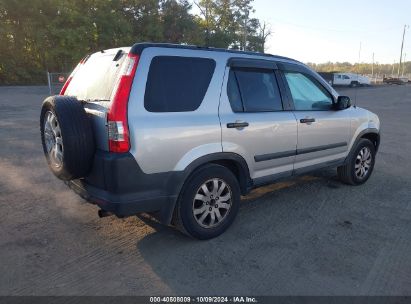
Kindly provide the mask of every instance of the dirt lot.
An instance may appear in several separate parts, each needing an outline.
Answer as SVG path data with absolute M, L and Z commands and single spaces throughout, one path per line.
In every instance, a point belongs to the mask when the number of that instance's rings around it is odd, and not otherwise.
M 382 121 L 382 142 L 374 174 L 366 185 L 355 187 L 344 186 L 336 180 L 334 169 L 269 186 L 252 195 L 243 202 L 235 224 L 222 236 L 213 240 L 200 242 L 190 239 L 170 228 L 164 227 L 144 218 L 133 217 L 125 219 L 110 218 L 98 219 L 96 207 L 86 203 L 74 194 L 48 171 L 40 146 L 38 120 L 41 102 L 48 92 L 45 87 L 0 87 L 0 295 L 182 295 L 411 295 L 411 86 L 392 86 L 394 87 L 360 88 L 357 92 L 358 104 L 377 113 Z M 355 90 L 339 90 L 353 98 Z

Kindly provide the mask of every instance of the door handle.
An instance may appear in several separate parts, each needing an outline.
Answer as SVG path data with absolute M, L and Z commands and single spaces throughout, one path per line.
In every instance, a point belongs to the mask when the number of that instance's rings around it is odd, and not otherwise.
M 304 119 L 300 119 L 300 123 L 305 123 L 307 124 L 315 122 L 315 118 L 302 118 Z
M 233 123 L 227 123 L 227 128 L 241 128 L 248 127 L 249 125 L 249 123 L 247 122 L 237 122 Z

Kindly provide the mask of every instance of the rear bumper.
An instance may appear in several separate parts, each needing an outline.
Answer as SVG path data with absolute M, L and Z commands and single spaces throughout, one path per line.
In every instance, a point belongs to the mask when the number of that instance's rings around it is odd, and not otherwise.
M 123 154 L 115 154 L 97 150 L 94 160 L 92 168 L 89 175 L 85 178 L 67 182 L 67 185 L 75 192 L 83 198 L 88 201 L 99 206 L 103 210 L 113 213 L 120 217 L 128 216 L 143 212 L 159 212 L 159 217 L 162 223 L 170 223 L 176 200 L 183 183 L 183 172 L 168 172 L 152 174 L 145 174 L 138 165 L 133 156 L 129 153 Z
M 102 209 L 110 212 L 120 217 L 123 217 L 143 212 L 153 212 L 160 211 L 177 199 L 176 196 L 159 196 L 155 193 L 145 192 L 125 194 L 114 194 L 92 186 L 86 183 L 82 180 L 75 180 L 67 183 L 69 187 L 81 197 L 89 202 L 97 205 Z

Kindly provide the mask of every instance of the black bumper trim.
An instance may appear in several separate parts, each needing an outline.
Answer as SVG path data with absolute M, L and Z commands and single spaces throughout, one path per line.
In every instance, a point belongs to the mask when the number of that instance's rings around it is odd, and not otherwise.
M 143 212 L 159 212 L 159 218 L 161 222 L 168 224 L 170 222 L 175 203 L 183 183 L 184 179 L 184 172 L 177 171 L 149 174 L 144 173 L 130 153 L 118 154 L 97 150 L 94 159 L 92 168 L 88 176 L 84 178 L 70 181 L 66 183 L 70 188 L 83 198 L 88 201 L 99 206 L 103 210 L 110 212 L 120 217 L 128 216 Z
M 98 205 L 102 209 L 106 211 L 111 212 L 119 217 L 123 217 L 132 215 L 143 212 L 155 212 L 163 210 L 173 203 L 177 196 L 162 196 L 157 193 L 148 192 L 130 193 L 122 195 L 117 195 L 94 187 L 86 184 L 83 180 L 75 180 L 67 182 L 67 185 L 75 192 L 84 199 L 91 203 Z

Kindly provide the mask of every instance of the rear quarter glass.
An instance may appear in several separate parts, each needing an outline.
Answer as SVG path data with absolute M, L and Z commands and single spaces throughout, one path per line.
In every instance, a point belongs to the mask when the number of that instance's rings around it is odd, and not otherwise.
M 150 112 L 180 112 L 195 111 L 201 104 L 207 91 L 215 69 L 216 63 L 213 59 L 194 57 L 164 56 L 157 56 L 152 59 L 148 75 L 145 93 L 144 102 L 145 109 Z
M 125 58 L 127 57 L 128 52 L 128 48 L 122 51 L 121 56 L 116 56 L 119 50 L 120 49 L 114 49 L 92 54 L 84 64 L 82 64 L 78 71 L 74 75 L 64 95 L 76 96 L 78 100 L 93 101 L 106 101 L 110 100 L 111 95 L 118 78 L 120 72 Z

